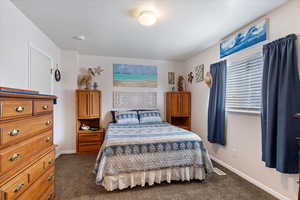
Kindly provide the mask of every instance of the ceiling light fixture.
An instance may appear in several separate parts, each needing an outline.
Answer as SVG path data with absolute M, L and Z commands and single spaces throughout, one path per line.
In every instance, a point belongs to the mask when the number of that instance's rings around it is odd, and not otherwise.
M 84 35 L 80 35 L 78 36 L 74 36 L 72 37 L 75 41 L 76 40 L 82 41 L 86 39 Z
M 138 19 L 139 23 L 144 26 L 150 26 L 154 25 L 157 21 L 157 16 L 154 12 L 147 10 L 145 11 L 143 11 L 139 14 Z

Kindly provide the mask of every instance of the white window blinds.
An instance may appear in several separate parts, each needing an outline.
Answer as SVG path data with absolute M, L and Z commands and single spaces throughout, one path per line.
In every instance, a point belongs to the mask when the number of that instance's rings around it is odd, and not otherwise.
M 227 68 L 226 93 L 226 110 L 231 111 L 251 113 L 259 113 L 261 108 L 261 91 L 262 83 L 263 63 L 262 48 L 243 57 L 239 57 L 238 59 L 229 59 Z

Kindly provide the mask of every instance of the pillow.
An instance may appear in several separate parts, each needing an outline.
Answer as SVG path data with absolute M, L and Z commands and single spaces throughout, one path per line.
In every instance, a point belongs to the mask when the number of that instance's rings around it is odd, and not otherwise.
M 111 110 L 112 119 L 112 123 L 117 123 L 116 119 L 115 114 L 117 111 Z M 127 110 L 130 111 L 138 111 L 136 112 L 145 111 L 156 111 L 158 110 L 148 109 L 140 109 L 138 110 Z M 139 115 L 138 116 L 139 118 Z
M 119 112 L 115 112 L 115 115 L 116 123 L 121 124 L 138 124 L 139 122 L 138 117 L 138 113 L 135 111 L 117 111 Z
M 159 111 L 155 111 L 154 110 L 150 111 L 141 111 L 137 112 L 139 113 L 139 119 L 141 124 L 145 123 L 154 122 L 162 122 L 162 121 Z

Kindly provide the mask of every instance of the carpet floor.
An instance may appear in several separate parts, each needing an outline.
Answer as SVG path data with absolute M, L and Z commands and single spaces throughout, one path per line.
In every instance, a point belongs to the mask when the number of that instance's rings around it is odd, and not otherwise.
M 223 171 L 228 175 L 224 176 L 219 176 L 216 174 L 212 174 L 204 183 L 200 183 L 200 181 L 184 182 L 165 183 L 144 188 L 140 187 L 118 191 L 108 192 L 101 186 L 97 186 L 95 183 L 95 175 L 91 173 L 93 168 L 96 157 L 95 155 L 62 155 L 57 159 L 56 166 L 56 193 L 60 200 L 187 200 L 191 199 L 194 200 L 274 200 L 277 199 L 233 173 L 216 164 L 214 165 Z

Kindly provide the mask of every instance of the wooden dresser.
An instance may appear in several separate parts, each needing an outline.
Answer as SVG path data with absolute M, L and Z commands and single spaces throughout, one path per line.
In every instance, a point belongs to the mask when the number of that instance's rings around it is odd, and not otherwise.
M 98 153 L 103 142 L 105 133 L 104 129 L 100 126 L 101 118 L 101 91 L 95 90 L 76 90 L 76 116 L 77 120 L 76 124 L 77 136 L 77 154 L 96 154 Z M 89 126 L 92 130 L 82 130 L 81 125 Z
M 28 91 L 18 90 L 8 91 L 0 87 L 0 177 L 0 182 L 1 200 L 10 200 L 14 199 L 23 200 L 48 200 L 55 199 L 54 184 L 54 180 L 55 172 L 54 168 L 55 156 L 55 151 L 53 143 L 53 101 L 57 98 L 54 96 L 39 95 L 36 93 L 28 93 Z
M 166 97 L 166 116 L 167 122 L 168 122 L 173 125 L 177 126 L 184 129 L 190 130 L 191 128 L 191 93 L 189 92 L 167 92 Z

